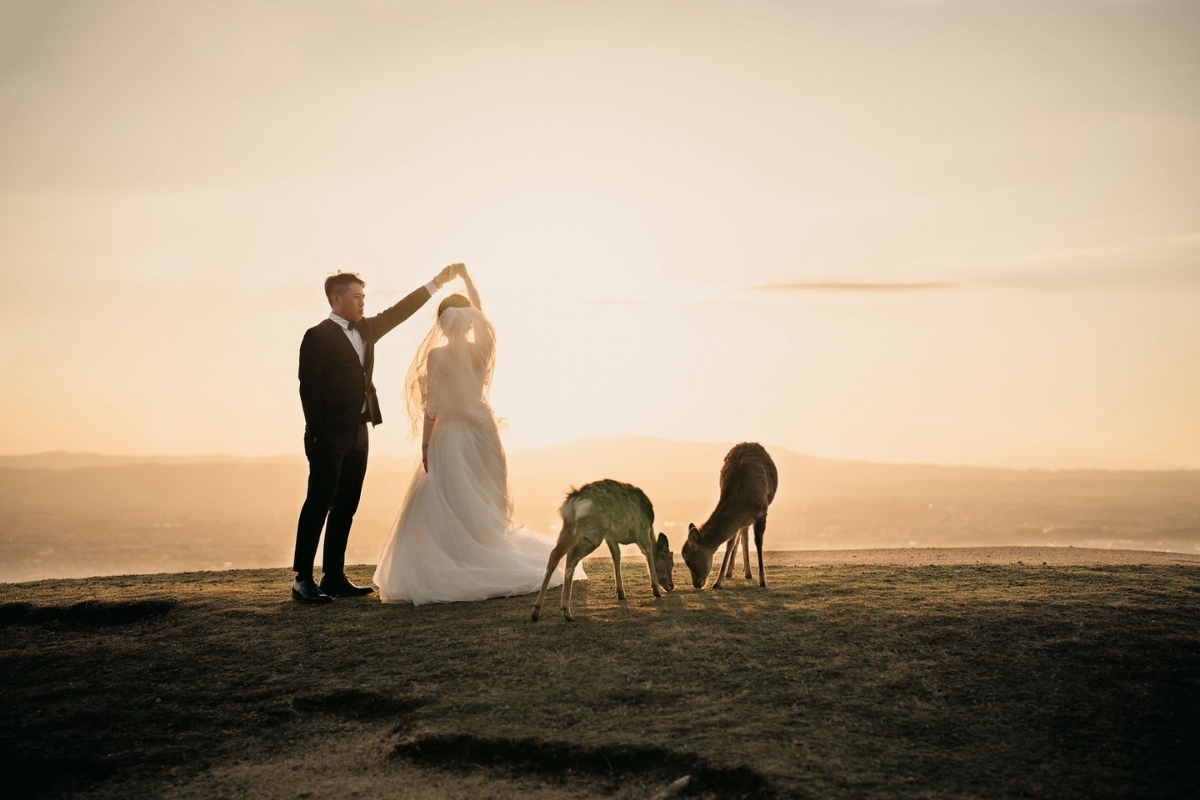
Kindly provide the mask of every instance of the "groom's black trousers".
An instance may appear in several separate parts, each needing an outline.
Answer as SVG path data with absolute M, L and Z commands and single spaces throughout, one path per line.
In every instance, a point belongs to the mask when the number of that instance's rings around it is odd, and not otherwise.
M 322 563 L 324 574 L 338 577 L 344 573 L 345 553 L 353 517 L 359 504 L 368 458 L 368 439 L 366 422 L 360 424 L 353 435 L 331 439 L 305 437 L 305 451 L 309 464 L 307 496 L 299 517 L 293 568 L 299 578 L 312 577 L 317 549 L 323 526 L 325 535 Z

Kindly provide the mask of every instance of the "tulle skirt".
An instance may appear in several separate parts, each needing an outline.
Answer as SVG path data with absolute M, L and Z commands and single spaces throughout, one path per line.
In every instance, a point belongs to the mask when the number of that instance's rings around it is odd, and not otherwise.
M 538 592 L 555 539 L 512 527 L 507 487 L 507 468 L 503 449 L 493 419 L 443 413 L 439 415 L 430 441 L 427 472 L 418 464 L 397 520 L 384 547 L 373 579 L 384 602 L 411 602 L 415 604 L 477 600 Z M 551 579 L 552 587 L 563 583 L 561 562 Z M 585 579 L 581 565 L 576 571 L 575 580 Z

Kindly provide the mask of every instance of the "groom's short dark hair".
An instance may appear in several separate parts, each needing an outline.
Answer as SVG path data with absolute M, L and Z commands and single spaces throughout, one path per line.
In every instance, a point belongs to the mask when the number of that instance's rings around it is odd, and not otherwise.
M 354 283 L 365 286 L 365 282 L 357 273 L 347 272 L 338 272 L 326 278 L 324 285 L 326 299 L 335 294 L 343 295 L 349 286 Z

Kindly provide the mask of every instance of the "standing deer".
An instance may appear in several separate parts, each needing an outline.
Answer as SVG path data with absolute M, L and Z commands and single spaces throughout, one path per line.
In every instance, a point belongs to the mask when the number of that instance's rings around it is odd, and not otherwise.
M 572 488 L 560 510 L 563 523 L 557 542 L 550 554 L 541 589 L 532 612 L 532 621 L 538 621 L 550 579 L 558 562 L 566 556 L 561 604 L 562 613 L 567 621 L 573 621 L 570 607 L 574 570 L 579 561 L 597 548 L 602 541 L 607 543 L 614 563 L 617 596 L 620 601 L 625 599 L 620 562 L 620 544 L 637 544 L 647 559 L 654 597 L 661 597 L 660 585 L 668 591 L 673 591 L 673 559 L 667 538 L 661 532 L 655 541 L 653 526 L 654 514 L 651 502 L 641 490 L 631 485 L 606 479 L 590 483 L 577 490 Z
M 723 543 L 727 543 L 723 562 L 713 588 L 721 588 L 727 567 L 732 570 L 738 534 L 747 537 L 744 547 L 748 563 L 748 528 L 753 525 L 758 559 L 760 586 L 766 586 L 763 566 L 762 545 L 768 507 L 775 495 L 778 483 L 777 468 L 765 449 L 757 443 L 742 443 L 733 447 L 727 455 L 720 473 L 720 499 L 709 519 L 699 528 L 690 523 L 688 538 L 682 549 L 682 556 L 689 569 L 694 587 L 702 589 L 711 571 L 714 552 Z

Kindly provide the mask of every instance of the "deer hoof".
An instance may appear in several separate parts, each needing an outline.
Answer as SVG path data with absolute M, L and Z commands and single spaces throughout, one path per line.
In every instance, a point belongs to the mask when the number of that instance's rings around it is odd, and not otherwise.
M 573 622 L 574 618 L 569 609 L 564 608 L 563 613 L 564 619 L 568 622 Z
M 623 592 L 618 592 L 617 597 L 618 601 L 622 601 L 626 600 L 625 592 L 621 591 Z
M 539 620 L 540 612 L 539 608 L 535 607 L 532 612 L 531 617 L 532 622 L 536 622 Z

